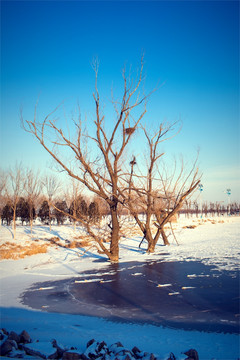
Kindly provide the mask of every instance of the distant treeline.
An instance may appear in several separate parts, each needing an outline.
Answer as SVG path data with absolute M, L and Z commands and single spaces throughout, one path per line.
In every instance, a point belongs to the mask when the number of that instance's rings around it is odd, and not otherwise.
M 47 200 L 43 200 L 38 209 L 31 205 L 27 198 L 21 197 L 18 202 L 16 208 L 16 218 L 22 222 L 22 224 L 30 224 L 30 220 L 34 220 L 37 218 L 44 224 L 48 225 L 51 223 L 63 224 L 67 220 L 72 222 L 74 221 L 72 217 L 70 217 L 74 215 L 75 218 L 81 217 L 82 219 L 83 216 L 91 222 L 97 222 L 103 214 L 100 213 L 99 205 L 97 201 L 93 201 L 88 204 L 86 200 L 83 197 L 79 196 L 76 200 L 71 202 L 69 208 L 65 200 L 55 202 L 51 208 Z M 2 209 L 2 213 L 1 218 L 2 224 L 11 225 L 13 218 L 13 211 L 11 203 L 8 201 Z
M 203 203 L 202 208 L 196 201 L 194 202 L 186 202 L 183 207 L 179 212 L 179 214 L 184 214 L 187 216 L 193 216 L 191 215 L 197 216 L 197 217 L 202 215 L 207 216 L 218 216 L 227 214 L 230 215 L 238 215 L 240 212 L 240 204 L 236 202 L 232 203 L 227 206 L 224 205 L 218 202 L 213 203 L 213 202 L 208 203 L 206 202 Z
M 73 200 L 68 208 L 67 203 L 65 200 L 55 202 L 52 207 L 47 200 L 43 200 L 37 209 L 33 206 L 31 204 L 27 198 L 21 197 L 17 203 L 16 210 L 16 218 L 24 224 L 30 224 L 31 219 L 35 221 L 36 217 L 43 224 L 48 225 L 55 222 L 58 225 L 64 224 L 67 220 L 71 222 L 77 221 L 72 218 L 84 218 L 93 223 L 97 222 L 104 216 L 108 215 L 107 211 L 98 200 L 89 201 L 89 199 L 79 196 L 74 200 Z M 240 204 L 235 202 L 227 206 L 222 205 L 218 203 L 204 203 L 201 210 L 197 202 L 183 204 L 183 208 L 179 211 L 179 215 L 184 213 L 187 217 L 192 216 L 218 216 L 227 214 L 232 215 L 240 213 Z M 13 209 L 10 201 L 8 201 L 2 209 L 1 214 L 1 218 L 2 224 L 11 225 L 13 218 Z M 128 215 L 124 208 L 120 214 L 121 215 Z

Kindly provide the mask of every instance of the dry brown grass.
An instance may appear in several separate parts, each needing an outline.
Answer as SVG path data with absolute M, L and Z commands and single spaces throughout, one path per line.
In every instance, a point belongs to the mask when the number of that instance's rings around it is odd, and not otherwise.
M 48 246 L 44 244 L 43 245 L 39 244 L 34 244 L 34 243 L 23 245 L 25 246 L 8 242 L 6 243 L 1 245 L 0 248 L 0 258 L 1 260 L 8 259 L 12 259 L 16 260 L 24 257 L 47 252 L 47 248 Z
M 61 247 L 66 248 L 72 249 L 77 248 L 86 248 L 92 246 L 91 240 L 88 236 L 83 236 L 78 242 L 76 239 L 72 241 L 65 241 L 61 240 L 57 237 L 53 237 L 49 239 L 45 239 L 46 243 L 40 243 L 39 244 L 40 240 L 35 240 L 31 242 L 27 242 L 23 245 L 19 244 L 20 243 L 7 242 L 1 245 L 0 246 L 0 260 L 9 259 L 17 260 L 25 257 L 43 253 L 46 253 L 49 246 Z
M 190 225 L 186 226 L 183 226 L 183 229 L 193 229 L 197 227 L 197 225 Z
M 142 232 L 138 226 L 128 225 L 129 224 L 124 224 L 120 232 L 120 237 L 125 238 L 127 237 L 142 236 Z
M 72 248 L 70 249 L 77 248 L 85 248 L 91 246 L 91 240 L 87 239 L 80 241 L 72 241 L 68 244 L 65 246 L 68 248 Z
M 73 238 L 76 239 L 72 241 L 67 240 L 65 241 L 61 240 L 57 237 L 53 237 L 47 240 L 51 243 L 50 244 L 65 248 L 71 248 L 69 249 L 79 248 L 83 248 L 91 246 L 92 239 L 88 236 L 81 236 Z M 78 238 L 79 240 L 78 242 L 77 240 Z

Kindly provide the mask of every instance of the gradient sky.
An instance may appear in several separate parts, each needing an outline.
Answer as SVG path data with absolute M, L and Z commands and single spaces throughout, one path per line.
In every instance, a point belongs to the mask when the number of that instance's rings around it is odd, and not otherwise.
M 239 1 L 109 1 L 104 2 L 100 1 L 60 1 L 1 1 L 1 167 L 5 169 L 20 160 L 25 165 L 43 169 L 51 165 L 50 158 L 33 137 L 22 130 L 20 125 L 19 110 L 22 105 L 25 118 L 31 119 L 36 101 L 40 94 L 39 107 L 40 114 L 47 114 L 64 99 L 67 103 L 69 114 L 79 100 L 82 114 L 90 117 L 94 112 L 94 103 L 92 97 L 94 86 L 94 75 L 91 65 L 93 58 L 97 56 L 100 62 L 99 79 L 99 89 L 105 103 L 111 96 L 111 86 L 117 95 L 122 88 L 121 70 L 125 64 L 133 69 L 138 68 L 142 52 L 145 53 L 146 90 L 151 90 L 159 83 L 163 85 L 152 96 L 148 104 L 148 111 L 145 119 L 154 129 L 154 124 L 165 120 L 171 122 L 181 119 L 183 126 L 181 133 L 163 149 L 171 154 L 183 154 L 188 160 L 193 158 L 198 148 L 200 149 L 200 168 L 203 173 L 202 182 L 204 186 L 203 199 L 210 201 L 226 201 L 225 189 L 232 188 L 232 200 L 240 201 L 240 152 L 239 141 L 240 137 L 239 114 Z

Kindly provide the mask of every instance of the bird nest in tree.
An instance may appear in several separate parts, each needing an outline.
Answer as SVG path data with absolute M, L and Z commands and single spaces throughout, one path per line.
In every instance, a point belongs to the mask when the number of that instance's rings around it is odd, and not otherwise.
M 135 159 L 131 161 L 130 164 L 131 165 L 136 165 L 137 164 L 135 160 Z
M 130 128 L 126 128 L 125 131 L 126 134 L 129 135 L 133 134 L 135 132 L 135 128 L 133 127 L 128 127 Z

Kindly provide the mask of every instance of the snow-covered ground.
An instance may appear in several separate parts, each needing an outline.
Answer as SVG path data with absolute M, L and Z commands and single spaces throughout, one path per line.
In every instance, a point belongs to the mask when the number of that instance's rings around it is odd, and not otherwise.
M 45 312 L 44 308 L 40 311 L 30 309 L 21 303 L 20 295 L 34 283 L 52 280 L 79 277 L 80 272 L 106 268 L 107 262 L 93 261 L 99 258 L 103 258 L 94 247 L 87 251 L 82 249 L 61 247 L 54 245 L 48 247 L 47 253 L 33 255 L 17 260 L 4 260 L 0 261 L 1 295 L 0 301 L 1 307 L 1 326 L 19 333 L 24 329 L 28 331 L 34 340 L 45 341 L 54 338 L 65 346 L 75 346 L 83 351 L 89 339 L 104 340 L 109 345 L 120 340 L 126 348 L 137 346 L 144 351 L 155 353 L 161 359 L 166 359 L 172 351 L 179 360 L 187 357 L 181 353 L 191 348 L 197 349 L 200 359 L 221 359 L 236 360 L 240 357 L 239 348 L 239 336 L 234 334 L 210 333 L 178 330 L 146 324 L 142 325 L 112 322 L 99 318 L 76 315 L 49 313 Z M 177 224 L 173 224 L 178 245 L 172 235 L 170 236 L 171 244 L 167 249 L 159 244 L 156 248 L 156 254 L 148 255 L 138 248 L 139 242 L 142 238 L 141 234 L 134 230 L 131 224 L 127 222 L 122 232 L 125 236 L 120 241 L 120 262 L 136 261 L 143 262 L 151 259 L 163 261 L 196 260 L 208 265 L 212 265 L 219 270 L 239 270 L 239 239 L 240 217 L 231 217 L 207 218 L 201 219 L 181 217 Z M 46 244 L 46 240 L 57 236 L 64 245 L 66 240 L 72 241 L 79 235 L 78 228 L 75 232 L 71 225 L 59 226 L 53 226 L 52 231 L 46 226 L 36 225 L 33 230 L 33 239 L 39 239 L 38 244 Z M 6 243 L 31 244 L 29 227 L 20 225 L 17 229 L 17 238 L 13 242 L 11 228 L 2 226 L 0 230 L 1 237 L 0 244 Z

